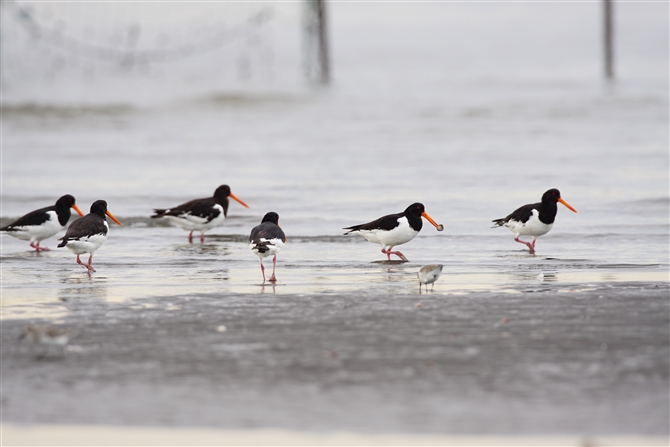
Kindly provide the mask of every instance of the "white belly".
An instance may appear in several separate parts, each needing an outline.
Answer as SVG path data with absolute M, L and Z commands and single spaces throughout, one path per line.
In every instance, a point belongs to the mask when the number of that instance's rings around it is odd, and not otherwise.
M 283 246 L 284 242 L 280 239 L 272 239 L 268 240 L 262 237 L 260 240 L 262 242 L 270 241 L 267 245 L 268 250 L 262 253 L 257 250 L 255 243 L 250 243 L 250 247 L 253 252 L 260 258 L 264 258 L 269 256 L 273 256 L 279 253 L 279 252 Z
M 524 223 L 515 220 L 511 220 L 504 225 L 506 227 L 518 235 L 527 235 L 537 237 L 541 236 L 549 232 L 553 226 L 553 224 L 546 224 L 540 221 L 538 216 L 539 214 L 538 210 L 533 210 L 532 215 L 528 221 Z
M 403 244 L 412 240 L 419 233 L 410 227 L 408 220 L 404 217 L 399 219 L 399 225 L 395 228 L 389 231 L 378 229 L 380 230 L 358 230 L 357 233 L 364 237 L 368 241 L 382 245 L 382 247 L 391 247 Z
M 8 231 L 6 233 L 18 239 L 33 242 L 39 242 L 53 236 L 63 229 L 58 220 L 58 217 L 55 211 L 48 211 L 50 218 L 49 220 L 37 226 L 27 226 L 15 227 L 16 231 Z
M 96 250 L 104 243 L 107 237 L 106 235 L 99 234 L 86 238 L 82 238 L 79 240 L 72 240 L 67 243 L 66 246 L 72 253 L 79 255 L 87 253 L 93 255 Z
M 219 208 L 220 213 L 217 217 L 208 222 L 206 218 L 195 216 L 188 214 L 184 214 L 180 216 L 172 216 L 166 215 L 164 217 L 177 226 L 187 231 L 199 231 L 203 232 L 221 225 L 225 219 L 223 212 L 223 208 L 217 204 L 215 207 Z

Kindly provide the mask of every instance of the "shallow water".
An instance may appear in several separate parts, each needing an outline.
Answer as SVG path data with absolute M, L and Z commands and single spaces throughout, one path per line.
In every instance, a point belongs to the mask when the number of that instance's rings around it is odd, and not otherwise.
M 15 111 L 5 113 L 3 225 L 28 210 L 50 203 L 45 190 L 74 194 L 83 210 L 95 199 L 104 198 L 124 226 L 111 225 L 109 238 L 93 259 L 98 271 L 89 278 L 64 248 L 36 255 L 24 243 L 2 234 L 4 317 L 15 317 L 26 299 L 57 312 L 49 303 L 95 285 L 98 294 L 114 300 L 185 292 L 196 293 L 226 290 L 236 293 L 262 293 L 259 263 L 246 244 L 249 232 L 266 211 L 275 210 L 290 241 L 279 255 L 277 293 L 361 293 L 418 292 L 415 273 L 422 264 L 444 263 L 444 274 L 435 286 L 435 292 L 558 290 L 571 287 L 588 288 L 597 283 L 637 282 L 668 282 L 667 136 L 661 132 L 667 112 L 660 90 L 637 93 L 618 86 L 613 91 L 594 84 L 568 87 L 562 105 L 546 105 L 547 98 L 526 98 L 527 105 L 514 113 L 496 106 L 484 117 L 449 111 L 451 103 L 426 116 L 382 108 L 362 98 L 354 102 L 337 87 L 330 92 L 303 93 L 300 99 L 281 103 L 256 98 L 242 106 L 209 102 L 106 114 L 94 110 L 75 117 L 62 117 L 57 110 Z M 423 201 L 429 214 L 446 228 L 439 233 L 427 222 L 417 238 L 400 248 L 411 262 L 386 264 L 378 247 L 354 235 L 344 236 L 343 227 L 401 211 L 412 201 Z M 223 182 L 251 206 L 247 210 L 232 200 L 225 225 L 209 232 L 204 244 L 187 242 L 187 232 L 149 218 L 152 208 L 172 206 L 193 198 L 209 196 Z M 561 205 L 553 230 L 539 239 L 534 257 L 505 228 L 491 229 L 491 219 L 503 217 L 522 204 L 535 202 L 550 187 L 560 187 L 564 198 L 579 211 L 576 215 Z M 36 174 L 31 160 L 38 156 L 53 175 Z M 523 141 L 517 141 L 519 130 L 506 128 L 500 121 L 522 126 Z M 591 111 L 572 115 L 568 111 L 578 105 Z M 494 136 L 473 128 L 499 127 Z M 317 132 L 318 114 L 327 117 Z M 32 305 L 23 318 L 36 316 Z M 555 108 L 567 111 L 556 120 Z M 640 118 L 622 126 L 632 115 Z M 553 95 L 553 84 L 543 86 Z M 55 249 L 55 238 L 45 243 Z M 614 119 L 601 120 L 605 112 Z

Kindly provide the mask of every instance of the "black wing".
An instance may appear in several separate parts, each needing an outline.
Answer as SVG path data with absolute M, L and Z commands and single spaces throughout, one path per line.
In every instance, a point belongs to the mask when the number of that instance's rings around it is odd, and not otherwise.
M 82 238 L 89 237 L 98 234 L 106 235 L 108 230 L 104 220 L 102 217 L 96 214 L 89 214 L 72 222 L 68 228 L 65 235 L 61 238 L 62 242 L 57 247 L 64 247 L 69 240 L 78 240 Z
M 16 231 L 15 227 L 28 226 L 36 226 L 41 224 L 49 220 L 50 218 L 49 214 L 46 213 L 49 211 L 55 211 L 55 206 L 49 206 L 31 212 L 21 217 L 14 222 L 0 229 L 0 231 Z
M 264 222 L 259 225 L 253 228 L 250 235 L 249 242 L 252 243 L 258 243 L 262 239 L 270 240 L 271 239 L 279 239 L 285 242 L 286 240 L 285 235 L 282 229 L 277 225 L 271 222 Z
M 519 208 L 503 219 L 497 219 L 492 221 L 498 225 L 495 226 L 501 226 L 510 221 L 513 220 L 524 223 L 528 221 L 532 215 L 533 209 L 538 209 L 541 203 L 534 204 L 525 205 Z
M 364 224 L 356 225 L 349 227 L 345 227 L 344 229 L 350 230 L 347 234 L 355 231 L 362 230 L 374 230 L 376 229 L 391 230 L 395 228 L 399 225 L 398 219 L 404 216 L 404 213 L 393 214 L 384 216 L 375 220 Z
M 222 213 L 219 209 L 215 208 L 216 202 L 213 198 L 206 198 L 204 199 L 195 199 L 170 209 L 155 209 L 152 218 L 155 218 L 167 216 L 180 216 L 186 214 L 188 214 L 206 219 L 208 223 Z M 226 209 L 224 205 L 224 216 Z

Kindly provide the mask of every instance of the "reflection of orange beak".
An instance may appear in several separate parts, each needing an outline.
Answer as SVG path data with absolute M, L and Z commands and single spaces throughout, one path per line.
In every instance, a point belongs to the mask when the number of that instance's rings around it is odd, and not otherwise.
M 577 212 L 574 208 L 561 198 L 560 198 L 557 200 L 569 209 L 574 212 L 577 213 Z
M 235 196 L 234 194 L 230 193 L 229 196 L 233 199 L 240 203 L 242 205 L 247 208 L 249 208 L 249 206 L 244 202 Z
M 434 226 L 437 228 L 439 228 L 439 224 L 438 224 L 425 212 L 423 212 L 422 215 L 425 218 Z
M 80 210 L 76 204 L 73 204 L 71 207 L 78 213 L 80 217 L 83 217 L 84 215 L 81 210 Z
M 108 216 L 116 223 L 120 226 L 122 226 L 122 224 L 114 217 L 110 211 L 106 211 L 106 215 Z

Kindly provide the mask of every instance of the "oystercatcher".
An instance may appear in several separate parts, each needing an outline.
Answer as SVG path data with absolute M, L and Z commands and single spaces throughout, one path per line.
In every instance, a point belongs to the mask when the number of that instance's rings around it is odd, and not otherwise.
M 432 283 L 431 290 L 432 290 L 436 281 L 440 276 L 444 265 L 438 264 L 436 265 L 428 265 L 421 267 L 417 274 L 420 282 L 420 293 L 421 291 L 421 285 L 426 283 L 426 291 L 428 290 L 427 285 Z
M 286 241 L 285 235 L 283 231 L 279 226 L 278 221 L 279 217 L 276 212 L 268 212 L 262 219 L 261 224 L 253 228 L 249 236 L 250 249 L 259 257 L 261 270 L 263 277 L 263 283 L 265 283 L 265 276 L 264 271 L 263 258 L 273 255 L 273 268 L 272 275 L 269 280 L 271 282 L 277 282 L 275 272 L 277 255 L 280 250 Z
M 549 232 L 553 226 L 557 212 L 557 202 L 561 203 L 573 212 L 578 213 L 575 209 L 562 199 L 559 189 L 550 189 L 543 194 L 541 202 L 533 204 L 528 204 L 519 208 L 505 218 L 492 220 L 496 224 L 491 228 L 506 227 L 516 234 L 515 241 L 526 245 L 529 249 L 531 254 L 535 254 L 535 244 L 537 238 Z M 519 235 L 525 235 L 532 236 L 532 242 L 527 242 L 519 239 Z
M 226 217 L 229 204 L 228 196 L 249 209 L 248 205 L 231 193 L 229 185 L 221 185 L 215 191 L 213 197 L 192 200 L 175 207 L 167 209 L 154 209 L 155 215 L 151 216 L 153 218 L 166 218 L 173 223 L 185 230 L 190 232 L 188 238 L 191 243 L 193 231 L 201 231 L 200 241 L 204 243 L 204 232 L 222 224 Z
M 386 254 L 390 260 L 390 255 L 393 254 L 399 257 L 404 261 L 408 260 L 400 251 L 391 251 L 394 246 L 400 245 L 410 241 L 417 235 L 422 228 L 422 221 L 421 216 L 425 218 L 441 232 L 444 226 L 436 223 L 425 211 L 424 205 L 420 203 L 413 203 L 401 213 L 387 215 L 368 223 L 343 228 L 350 231 L 344 234 L 357 233 L 370 242 L 377 243 L 382 246 L 382 253 Z
M 56 234 L 66 226 L 71 216 L 71 207 L 81 216 L 85 216 L 75 204 L 75 198 L 68 194 L 59 198 L 53 206 L 45 207 L 31 212 L 21 217 L 14 222 L 0 229 L 10 235 L 21 240 L 29 240 L 31 247 L 38 251 L 48 251 L 48 248 L 40 246 L 40 242 Z
M 89 273 L 96 270 L 91 265 L 93 253 L 105 242 L 109 228 L 105 216 L 109 216 L 114 222 L 121 226 L 122 224 L 107 209 L 107 202 L 103 200 L 98 200 L 91 205 L 89 214 L 73 222 L 69 227 L 64 237 L 60 238 L 61 242 L 57 247 L 66 247 L 76 255 L 76 262 L 86 267 Z M 85 253 L 90 253 L 88 264 L 84 264 L 80 259 L 80 255 Z

